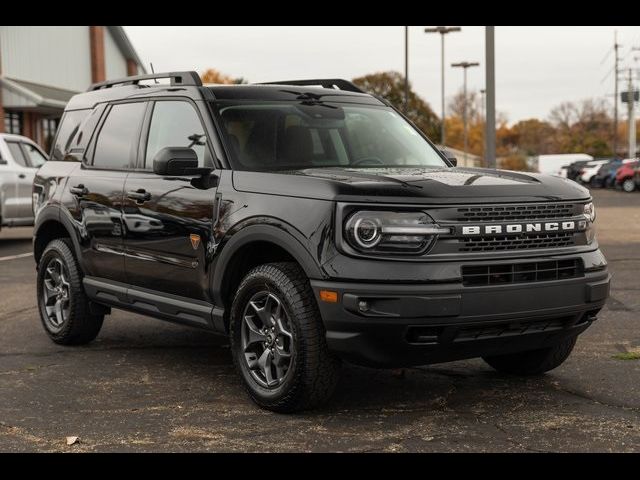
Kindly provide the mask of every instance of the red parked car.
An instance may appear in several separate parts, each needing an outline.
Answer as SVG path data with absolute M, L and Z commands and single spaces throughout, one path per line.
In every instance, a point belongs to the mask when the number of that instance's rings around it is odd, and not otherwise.
M 624 164 L 617 170 L 616 175 L 616 186 L 621 186 L 625 192 L 631 192 L 635 190 L 636 184 L 634 179 L 634 175 L 640 163 L 639 161 L 635 161 Z

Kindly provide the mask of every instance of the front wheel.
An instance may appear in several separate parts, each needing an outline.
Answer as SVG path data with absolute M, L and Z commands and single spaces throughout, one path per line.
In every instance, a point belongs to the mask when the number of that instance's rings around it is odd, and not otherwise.
M 333 392 L 338 379 L 339 361 L 329 351 L 326 343 L 324 327 L 308 280 L 300 267 L 292 263 L 273 263 L 259 266 L 249 272 L 239 286 L 231 308 L 230 331 L 233 361 L 251 398 L 261 407 L 280 412 L 292 412 L 315 407 L 328 400 Z
M 564 340 L 553 346 L 548 348 L 511 354 L 487 357 L 482 357 L 490 366 L 500 372 L 523 376 L 538 375 L 551 370 L 559 366 L 569 357 L 576 343 L 577 335 Z
M 69 241 L 64 239 L 59 239 L 51 242 L 46 248 L 38 264 L 37 283 L 38 306 L 42 323 L 46 332 L 55 343 L 66 345 L 74 345 L 85 344 L 91 341 L 99 334 L 103 321 L 103 315 L 93 314 L 90 309 L 90 302 L 83 289 L 80 269 L 73 254 Z
M 633 178 L 628 178 L 623 181 L 622 186 L 623 191 L 630 193 L 634 191 L 636 187 L 635 182 Z

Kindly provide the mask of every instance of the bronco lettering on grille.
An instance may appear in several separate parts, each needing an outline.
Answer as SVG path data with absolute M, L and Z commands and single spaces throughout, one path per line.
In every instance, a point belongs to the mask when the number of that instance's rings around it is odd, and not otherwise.
M 462 226 L 462 235 L 485 235 L 504 234 L 531 233 L 567 231 L 573 231 L 577 230 L 575 221 L 562 221 L 558 222 L 546 222 L 496 225 L 472 226 Z

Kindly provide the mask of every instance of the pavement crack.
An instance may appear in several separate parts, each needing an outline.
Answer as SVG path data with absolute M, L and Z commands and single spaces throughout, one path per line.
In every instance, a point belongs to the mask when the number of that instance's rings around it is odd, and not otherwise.
M 552 451 L 542 449 L 538 449 L 533 447 L 527 446 L 518 441 L 514 439 L 511 435 L 503 426 L 498 423 L 493 423 L 494 427 L 501 432 L 506 436 L 506 441 L 511 444 L 525 451 L 536 453 L 549 453 Z

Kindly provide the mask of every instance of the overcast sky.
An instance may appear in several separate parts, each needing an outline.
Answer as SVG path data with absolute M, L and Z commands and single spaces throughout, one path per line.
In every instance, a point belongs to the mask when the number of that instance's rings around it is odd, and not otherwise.
M 156 71 L 185 70 L 203 71 L 210 67 L 236 77 L 243 77 L 253 82 L 287 79 L 316 78 L 351 78 L 373 72 L 387 70 L 404 71 L 404 27 L 169 27 L 127 26 L 126 31 L 146 67 L 152 62 Z M 592 97 L 603 97 L 613 93 L 613 53 L 606 57 L 613 45 L 614 30 L 618 29 L 618 40 L 621 45 L 622 66 L 639 66 L 634 57 L 640 58 L 640 52 L 631 52 L 631 46 L 640 46 L 640 27 L 557 27 L 496 27 L 496 85 L 497 109 L 506 114 L 510 122 L 532 117 L 546 118 L 551 108 L 563 101 L 574 101 Z M 424 33 L 424 26 L 412 26 L 410 30 L 409 78 L 417 92 L 440 114 L 440 35 Z M 462 87 L 462 69 L 451 69 L 450 63 L 464 60 L 480 62 L 482 66 L 468 69 L 468 84 L 470 89 L 484 89 L 484 27 L 462 26 L 462 32 L 446 35 L 446 93 L 447 99 Z

